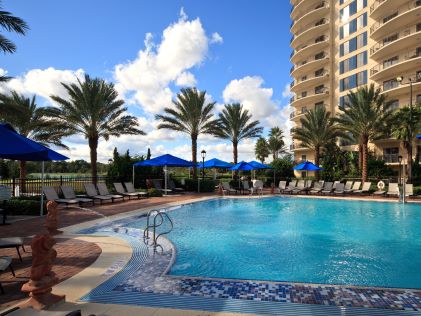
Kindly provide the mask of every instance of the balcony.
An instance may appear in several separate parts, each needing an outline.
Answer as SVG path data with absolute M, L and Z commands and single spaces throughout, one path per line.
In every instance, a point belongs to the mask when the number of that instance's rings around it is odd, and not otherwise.
M 290 150 L 293 151 L 301 151 L 306 150 L 308 149 L 300 144 L 293 144 L 291 145 L 290 146 Z
M 382 160 L 386 162 L 387 163 L 399 163 L 398 156 L 399 158 L 399 154 L 385 154 L 382 156 L 377 156 L 378 161 L 379 160 Z
M 318 69 L 323 68 L 323 67 L 329 60 L 329 56 L 326 52 L 322 57 L 308 62 L 304 62 L 300 65 L 296 65 L 294 69 L 291 73 L 291 76 L 297 78 L 307 74 L 315 71 Z
M 329 21 L 328 19 L 324 19 L 318 22 L 321 22 L 312 25 L 309 25 L 307 29 L 303 32 L 293 38 L 290 45 L 293 49 L 295 49 L 300 46 L 305 45 L 309 42 L 313 41 L 317 36 L 322 35 L 329 31 Z
M 304 60 L 308 59 L 312 56 L 314 56 L 316 52 L 322 51 L 329 46 L 329 37 L 327 36 L 320 36 L 315 43 L 308 45 L 304 45 L 297 49 L 296 49 L 294 54 L 291 58 L 291 62 L 297 64 L 299 60 Z
M 372 46 L 370 50 L 370 55 L 372 59 L 379 60 L 384 60 L 387 56 L 391 56 L 398 51 L 415 47 L 420 44 L 421 30 L 420 24 L 416 24 L 402 31 L 397 34 L 396 38 L 387 42 L 379 42 Z
M 400 84 L 400 83 L 396 81 L 392 81 L 386 85 L 384 83 L 383 86 L 382 93 L 388 94 L 387 95 L 388 99 L 394 99 L 402 96 L 403 95 L 408 95 L 409 93 L 409 86 L 406 84 Z M 416 78 L 416 74 L 414 72 L 413 74 L 405 75 L 405 79 L 409 77 L 413 79 L 413 87 L 414 91 L 418 91 L 421 90 L 421 78 Z
M 315 8 L 321 1 L 319 0 L 300 0 L 292 9 L 290 15 L 291 19 L 295 21 L 299 19 L 299 18 Z
M 398 8 L 396 16 L 390 19 L 385 20 L 387 17 L 385 16 L 379 21 L 373 25 L 370 29 L 370 34 L 373 39 L 377 40 L 383 38 L 389 34 L 393 34 L 394 31 L 408 25 L 412 24 L 419 23 L 420 19 L 421 11 L 421 0 L 413 0 Z M 388 11 L 388 15 L 392 11 Z M 393 7 L 396 8 L 396 5 Z
M 295 101 L 290 104 L 292 106 L 297 108 L 311 104 L 314 104 L 323 101 L 329 94 L 329 90 L 327 87 L 323 87 L 323 88 L 315 90 L 314 94 L 308 95 L 300 95 L 296 97 Z
M 323 1 L 316 5 L 313 10 L 309 10 L 307 13 L 302 16 L 297 20 L 295 20 L 293 25 L 291 26 L 290 31 L 296 35 L 297 35 L 305 31 L 308 26 L 308 25 L 312 24 L 314 25 L 317 21 L 321 19 L 327 15 L 329 11 L 329 5 L 327 2 Z M 307 25 L 304 27 L 302 26 Z
M 322 83 L 326 80 L 328 79 L 329 73 L 327 70 L 323 70 L 323 71 L 311 77 L 307 78 L 304 80 L 297 80 L 295 81 L 293 86 L 290 87 L 291 91 L 293 92 L 297 92 L 297 91 L 306 89 L 312 86 L 321 84 Z
M 399 59 L 396 63 L 390 64 L 382 63 L 377 65 L 370 69 L 370 75 L 372 80 L 379 81 L 385 78 L 394 78 L 404 73 L 411 71 L 411 70 L 421 68 L 421 49 L 417 49 L 409 52 L 404 55 L 399 57 Z

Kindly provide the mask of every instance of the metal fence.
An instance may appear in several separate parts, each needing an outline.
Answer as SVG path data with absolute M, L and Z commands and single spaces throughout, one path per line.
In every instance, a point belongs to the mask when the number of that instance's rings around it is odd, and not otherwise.
M 24 195 L 33 196 L 41 194 L 41 188 L 42 182 L 40 178 L 14 178 L 10 179 L 0 179 L 0 185 L 10 186 L 13 196 L 20 195 Z M 71 186 L 75 192 L 84 192 L 85 190 L 83 184 L 88 183 L 93 183 L 93 178 L 88 176 L 86 177 L 75 177 L 62 176 L 51 178 L 49 177 L 44 179 L 44 187 L 54 187 L 58 191 L 61 185 Z M 109 178 L 102 176 L 97 176 L 97 183 L 104 183 L 108 182 Z

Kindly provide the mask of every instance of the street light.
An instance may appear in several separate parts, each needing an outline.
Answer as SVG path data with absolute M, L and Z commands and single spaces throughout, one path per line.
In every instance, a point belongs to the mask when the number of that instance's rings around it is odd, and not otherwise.
M 203 182 L 205 173 L 204 169 L 205 171 L 204 167 L 204 164 L 206 155 L 206 151 L 204 150 L 201 151 L 202 163 L 202 180 Z

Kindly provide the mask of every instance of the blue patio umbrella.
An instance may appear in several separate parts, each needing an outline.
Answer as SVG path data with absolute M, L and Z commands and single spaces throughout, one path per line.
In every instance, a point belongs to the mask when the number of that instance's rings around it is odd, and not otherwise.
M 6 159 L 26 161 L 42 161 L 41 191 L 42 191 L 44 184 L 44 161 L 63 160 L 69 159 L 69 158 L 42 145 L 17 133 L 10 124 L 0 124 L 0 158 Z M 43 216 L 43 193 L 41 192 L 41 208 L 40 215 Z
M 310 171 L 315 171 L 322 170 L 324 169 L 316 165 L 311 162 L 307 161 L 304 162 L 294 167 L 293 170 Z
M 416 136 L 417 139 L 421 139 L 421 134 L 419 135 Z
M 166 155 L 159 156 L 152 159 L 147 160 L 135 163 L 133 166 L 151 166 L 149 167 L 155 166 L 159 166 L 164 167 L 165 185 L 165 195 L 167 191 L 167 167 L 193 167 L 194 165 L 193 163 L 171 155 L 169 154 L 164 154 Z
M 253 170 L 257 169 L 250 164 L 244 161 L 242 161 L 238 163 L 230 168 L 228 169 L 234 171 L 239 171 L 244 170 L 246 171 Z
M 218 159 L 217 158 L 213 158 L 204 162 L 204 166 L 205 170 L 207 167 L 208 169 L 213 168 L 231 168 L 232 166 L 233 165 L 229 163 Z M 202 163 L 199 162 L 198 165 L 199 168 L 203 168 Z
M 274 169 L 270 166 L 256 161 L 249 161 L 251 162 L 247 162 L 251 165 L 257 170 L 266 169 Z M 273 171 L 273 180 L 275 183 L 275 168 Z M 255 173 L 254 171 L 254 179 L 256 178 Z

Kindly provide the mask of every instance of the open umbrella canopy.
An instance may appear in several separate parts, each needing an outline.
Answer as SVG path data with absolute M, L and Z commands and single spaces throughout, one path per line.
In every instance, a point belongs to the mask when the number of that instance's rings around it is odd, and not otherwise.
M 70 159 L 69 158 L 19 134 L 8 124 L 0 124 L 0 158 L 7 159 L 27 161 L 41 161 L 64 160 Z
M 421 134 L 419 135 L 416 136 L 417 139 L 421 139 Z
M 171 155 L 169 154 L 164 154 L 166 155 L 159 156 L 155 158 L 135 163 L 134 166 L 158 166 L 177 167 L 193 167 L 194 165 L 193 163 L 182 159 Z
M 230 168 L 229 170 L 235 171 L 238 170 L 243 170 L 245 171 L 249 170 L 253 170 L 257 169 L 255 168 L 251 165 L 248 163 L 244 161 L 242 161 L 238 163 Z
M 311 171 L 315 171 L 322 170 L 324 169 L 316 165 L 311 162 L 307 161 L 304 162 L 298 165 L 293 168 L 294 170 Z
M 205 161 L 204 166 L 205 169 L 216 168 L 231 168 L 232 166 L 233 165 L 229 163 L 215 158 Z M 198 165 L 199 168 L 203 168 L 202 163 L 199 162 Z
M 247 163 L 252 166 L 256 169 L 274 169 L 271 166 L 257 162 L 258 161 L 251 161 Z

